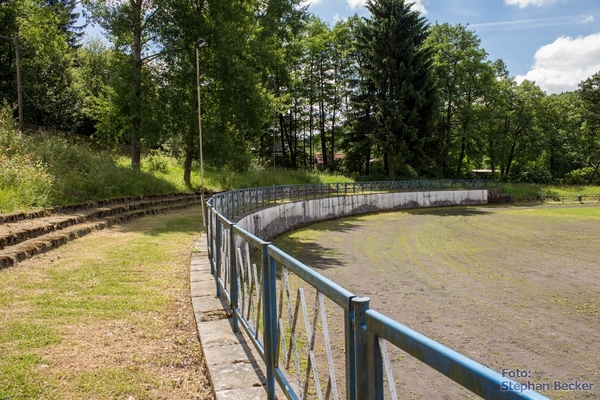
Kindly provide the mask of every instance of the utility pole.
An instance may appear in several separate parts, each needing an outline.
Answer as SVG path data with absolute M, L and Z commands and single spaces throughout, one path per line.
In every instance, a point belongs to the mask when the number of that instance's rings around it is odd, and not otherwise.
M 22 93 L 21 70 L 21 58 L 20 51 L 19 36 L 15 34 L 14 40 L 15 44 L 16 60 L 17 86 L 18 92 L 18 112 L 19 128 L 22 129 L 23 127 L 23 98 Z

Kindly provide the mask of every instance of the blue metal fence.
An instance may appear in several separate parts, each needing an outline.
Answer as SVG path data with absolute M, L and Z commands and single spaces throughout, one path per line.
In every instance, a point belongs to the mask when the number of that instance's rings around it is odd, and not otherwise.
M 215 208 L 219 214 L 231 219 L 254 209 L 286 201 L 293 201 L 313 198 L 346 195 L 406 191 L 445 190 L 476 189 L 482 189 L 497 188 L 498 180 L 475 179 L 477 180 L 418 180 L 332 183 L 281 185 L 265 187 L 242 189 L 215 194 L 210 201 L 211 206 Z
M 384 373 L 391 398 L 397 398 L 387 350 L 387 342 L 397 347 L 455 381 L 472 392 L 486 399 L 547 399 L 536 392 L 516 389 L 518 384 L 480 364 L 428 338 L 369 308 L 369 299 L 359 297 L 305 265 L 271 244 L 244 230 L 228 219 L 240 213 L 279 202 L 323 196 L 331 196 L 403 190 L 421 190 L 496 187 L 496 181 L 436 181 L 366 182 L 360 183 L 289 185 L 239 190 L 215 195 L 208 202 L 207 235 L 211 269 L 215 278 L 217 295 L 225 294 L 232 314 L 234 330 L 244 329 L 266 365 L 266 388 L 269 399 L 274 399 L 277 383 L 288 399 L 315 398 L 384 399 Z M 305 285 L 315 292 L 314 302 L 310 303 L 304 290 Z M 344 346 L 331 346 L 335 335 Z M 343 366 L 336 365 L 334 359 L 344 359 Z M 310 319 L 309 305 L 313 306 L 312 325 Z M 297 296 L 293 302 L 294 288 Z

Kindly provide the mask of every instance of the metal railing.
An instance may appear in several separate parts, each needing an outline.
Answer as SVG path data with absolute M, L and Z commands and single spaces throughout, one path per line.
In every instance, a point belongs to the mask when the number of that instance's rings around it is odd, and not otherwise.
M 480 189 L 497 188 L 498 180 L 474 179 L 476 180 L 417 180 L 362 182 L 328 183 L 283 185 L 254 188 L 242 189 L 216 194 L 211 198 L 211 204 L 219 214 L 231 219 L 257 208 L 287 201 L 307 200 L 312 198 L 377 193 L 407 191 Z
M 244 329 L 266 366 L 266 388 L 269 399 L 275 399 L 276 383 L 288 399 L 324 398 L 369 399 L 383 399 L 385 379 L 392 400 L 397 398 L 393 375 L 387 350 L 387 343 L 392 344 L 483 398 L 496 399 L 547 399 L 536 392 L 520 389 L 517 383 L 482 365 L 432 340 L 369 308 L 369 299 L 357 296 L 269 243 L 242 229 L 225 217 L 284 200 L 294 200 L 327 193 L 333 196 L 374 187 L 379 191 L 392 190 L 381 181 L 372 183 L 316 185 L 288 185 L 271 188 L 248 189 L 215 195 L 208 202 L 207 235 L 211 270 L 215 278 L 217 296 L 225 295 L 230 308 L 234 330 Z M 466 185 L 489 185 L 489 181 L 472 181 Z M 428 182 L 433 186 L 432 181 L 417 181 L 421 187 Z
M 542 200 L 542 203 L 546 203 L 575 204 L 600 203 L 600 195 L 596 194 L 576 194 L 560 195 L 546 194 L 542 194 L 538 196 L 538 200 Z

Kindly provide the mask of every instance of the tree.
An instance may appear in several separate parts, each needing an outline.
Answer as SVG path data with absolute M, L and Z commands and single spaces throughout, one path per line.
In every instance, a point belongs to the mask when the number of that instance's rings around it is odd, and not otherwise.
M 76 121 L 77 107 L 81 99 L 81 95 L 73 84 L 73 71 L 74 51 L 68 41 L 69 31 L 62 22 L 63 15 L 41 0 L 16 0 L 3 4 L 0 8 L 0 35 L 10 37 L 18 35 L 21 46 L 21 71 L 23 87 L 23 112 L 25 122 L 67 130 L 71 130 Z M 2 39 L 0 43 L 0 98 L 5 98 L 12 102 L 16 100 L 16 83 L 14 45 L 9 41 Z
M 496 87 L 496 79 L 502 76 L 502 69 L 494 68 L 493 64 L 487 60 L 487 53 L 480 46 L 480 41 L 476 34 L 460 24 L 454 26 L 445 23 L 440 25 L 436 24 L 431 28 L 427 43 L 434 53 L 434 63 L 441 100 L 440 116 L 437 126 L 438 150 L 437 160 L 444 176 L 462 176 L 465 159 L 473 159 L 482 153 L 483 139 L 480 134 L 481 116 L 477 111 L 482 111 L 479 106 L 487 99 L 491 98 Z
M 583 167 L 586 163 L 581 131 L 582 118 L 580 106 L 575 91 L 562 94 L 546 96 L 540 99 L 540 105 L 536 118 L 543 142 L 544 152 L 541 162 L 544 169 L 548 170 L 552 178 L 563 178 L 568 172 Z
M 519 86 L 511 78 L 503 90 L 504 106 L 499 116 L 501 141 L 499 141 L 497 151 L 501 174 L 507 176 L 511 174 L 514 163 L 525 168 L 528 163 L 537 161 L 543 152 L 543 142 L 540 137 L 536 117 L 539 112 L 540 104 L 544 96 L 542 90 L 533 82 L 525 80 Z
M 105 29 L 114 45 L 115 49 L 129 56 L 132 73 L 131 80 L 131 93 L 130 97 L 132 165 L 133 170 L 140 170 L 140 142 L 143 108 L 142 89 L 143 65 L 157 56 L 153 50 L 158 50 L 159 45 L 156 39 L 157 15 L 160 9 L 154 0 L 87 0 L 86 4 L 97 22 Z
M 437 92 L 432 67 L 432 51 L 424 46 L 427 35 L 427 26 L 424 18 L 416 11 L 411 10 L 411 4 L 400 0 L 369 0 L 366 6 L 372 16 L 362 24 L 357 35 L 357 47 L 362 61 L 360 74 L 375 90 L 372 98 L 376 127 L 371 136 L 383 150 L 387 158 L 389 179 L 395 179 L 397 161 L 404 167 L 404 171 L 424 171 L 429 163 L 428 156 L 425 152 L 427 142 L 432 138 L 438 104 Z
M 592 182 L 600 166 L 600 71 L 591 77 L 583 81 L 579 85 L 579 94 L 582 104 L 582 108 L 584 112 L 583 138 L 583 145 L 584 155 L 587 164 L 593 167 L 593 172 L 588 182 Z

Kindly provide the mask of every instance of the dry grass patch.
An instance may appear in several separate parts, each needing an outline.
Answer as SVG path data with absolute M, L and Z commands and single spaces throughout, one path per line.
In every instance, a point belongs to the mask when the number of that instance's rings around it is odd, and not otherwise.
M 0 399 L 190 399 L 213 398 L 202 350 L 198 341 L 189 290 L 189 267 L 192 248 L 199 235 L 201 224 L 199 209 L 191 209 L 138 220 L 132 223 L 92 234 L 59 249 L 0 272 L 0 383 Z

